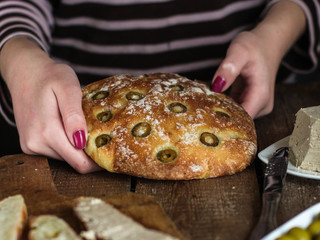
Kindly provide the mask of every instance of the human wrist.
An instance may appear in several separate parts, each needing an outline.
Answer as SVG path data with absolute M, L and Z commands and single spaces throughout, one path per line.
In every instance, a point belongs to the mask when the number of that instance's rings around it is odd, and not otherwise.
M 18 78 L 18 75 L 23 74 L 24 71 L 35 71 L 41 67 L 49 63 L 53 62 L 45 52 L 32 40 L 24 36 L 18 36 L 12 38 L 5 43 L 1 50 L 0 55 L 0 73 L 10 89 L 13 80 Z
M 300 6 L 295 3 L 291 1 L 281 1 L 274 4 L 269 10 L 262 21 L 251 31 L 268 50 L 268 53 L 273 55 L 274 58 L 281 60 L 287 52 L 304 32 L 306 28 L 306 18 L 303 11 Z

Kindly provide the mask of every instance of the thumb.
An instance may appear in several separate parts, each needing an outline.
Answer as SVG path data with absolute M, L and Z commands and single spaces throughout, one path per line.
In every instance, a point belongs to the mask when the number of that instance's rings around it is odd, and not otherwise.
M 80 85 L 76 76 L 74 81 L 70 81 L 70 77 L 67 81 L 66 79 L 67 84 L 63 84 L 63 86 L 60 86 L 56 93 L 56 95 L 58 100 L 58 104 L 66 134 L 70 142 L 75 148 L 79 149 L 83 149 L 86 144 L 86 137 L 87 129 L 86 122 L 84 114 L 82 110 L 82 93 Z
M 229 88 L 235 80 L 240 74 L 242 70 L 245 66 L 246 65 L 248 60 L 248 56 L 245 51 L 243 51 L 242 47 L 241 47 L 236 44 L 231 44 L 228 50 L 225 58 L 221 63 L 216 72 L 213 78 L 212 85 L 212 91 L 217 92 L 221 92 Z

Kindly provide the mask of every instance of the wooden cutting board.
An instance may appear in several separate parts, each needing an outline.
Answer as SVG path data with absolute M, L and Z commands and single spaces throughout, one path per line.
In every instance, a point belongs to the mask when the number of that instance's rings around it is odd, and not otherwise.
M 0 158 L 0 200 L 9 196 L 20 194 L 24 197 L 27 207 L 29 217 L 45 214 L 52 214 L 60 217 L 64 219 L 78 232 L 82 231 L 80 223 L 73 213 L 72 208 L 72 204 L 73 198 L 60 195 L 57 191 L 52 179 L 51 171 L 47 159 L 43 157 L 21 154 L 17 155 L 11 155 Z M 182 239 L 184 239 L 171 220 L 152 196 L 142 195 L 128 192 L 127 194 L 109 197 L 102 197 L 100 198 L 112 204 L 121 211 L 147 227 L 165 232 Z

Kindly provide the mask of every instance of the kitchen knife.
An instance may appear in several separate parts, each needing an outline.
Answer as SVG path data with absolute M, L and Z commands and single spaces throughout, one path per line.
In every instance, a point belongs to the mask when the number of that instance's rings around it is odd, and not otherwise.
M 277 227 L 277 212 L 280 200 L 288 165 L 288 147 L 281 147 L 273 154 L 268 163 L 265 171 L 263 188 L 262 203 L 262 209 L 260 217 L 257 224 L 253 230 L 249 239 L 252 240 L 256 240 L 260 239 L 268 233 Z

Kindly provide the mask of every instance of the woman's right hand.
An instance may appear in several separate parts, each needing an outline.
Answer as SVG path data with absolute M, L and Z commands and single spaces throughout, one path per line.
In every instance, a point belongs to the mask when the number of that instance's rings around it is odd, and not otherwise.
M 87 129 L 85 118 L 83 114 L 81 103 L 82 99 L 82 93 L 78 79 L 74 71 L 68 65 L 57 63 L 48 57 L 46 53 L 39 48 L 37 44 L 25 37 L 15 37 L 8 41 L 3 47 L 0 54 L 0 67 L 1 73 L 9 88 L 12 99 L 16 123 L 20 138 L 20 143 L 22 150 L 27 154 L 38 155 L 44 155 L 52 158 L 66 161 L 77 171 L 81 173 L 86 173 L 102 169 L 81 150 L 85 147 Z

